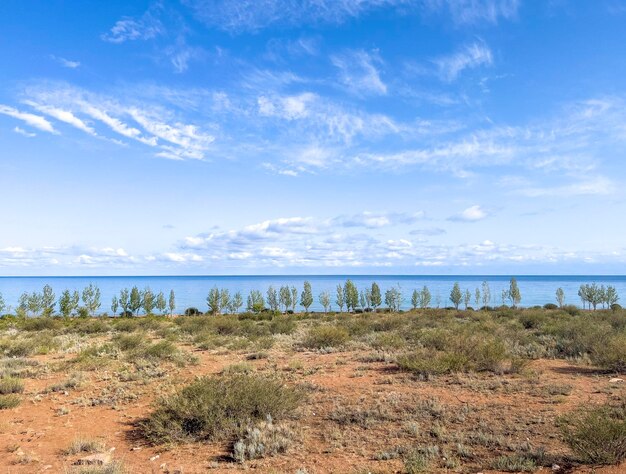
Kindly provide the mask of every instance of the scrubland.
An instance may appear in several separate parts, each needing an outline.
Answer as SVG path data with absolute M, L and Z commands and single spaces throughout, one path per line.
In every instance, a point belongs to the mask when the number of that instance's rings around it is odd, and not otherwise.
M 256 314 L 110 318 L 17 318 L 8 316 L 0 319 L 0 462 L 7 472 L 130 473 L 158 472 L 185 473 L 251 470 L 280 473 L 581 472 L 616 473 L 626 469 L 626 384 L 620 374 L 626 373 L 626 311 L 582 311 L 574 307 L 513 309 L 504 307 L 477 311 L 429 309 L 400 312 L 282 314 L 267 312 Z

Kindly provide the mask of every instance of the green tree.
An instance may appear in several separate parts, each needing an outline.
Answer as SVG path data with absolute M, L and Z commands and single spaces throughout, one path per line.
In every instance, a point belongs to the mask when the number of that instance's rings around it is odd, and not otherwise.
M 5 309 L 6 311 L 6 305 L 1 292 L 0 295 L 0 316 L 4 315 Z
M 156 306 L 157 310 L 162 314 L 160 315 L 165 315 L 165 314 L 167 310 L 167 302 L 163 292 L 161 291 L 160 290 L 156 298 Z
M 267 299 L 267 303 L 269 307 L 272 312 L 278 312 L 279 310 L 279 304 L 278 295 L 276 289 L 271 285 L 270 285 L 266 293 Z
M 391 311 L 395 311 L 396 312 L 400 310 L 403 301 L 403 297 L 400 288 L 392 287 L 385 292 L 385 303 Z
M 471 294 L 469 290 L 467 288 L 464 293 L 463 299 L 465 310 L 467 310 L 471 301 Z
M 380 289 L 377 283 L 373 281 L 371 288 L 371 303 L 372 307 L 374 310 L 376 313 L 376 309 L 382 305 L 382 297 Z
M 329 292 L 328 291 L 324 291 L 319 294 L 319 301 L 322 306 L 324 309 L 324 313 L 328 312 L 331 306 L 331 297 Z
M 23 292 L 20 296 L 18 302 L 18 311 L 24 316 L 26 316 L 28 312 L 29 308 L 29 296 L 30 296 L 27 292 Z
M 209 310 L 209 314 L 216 315 L 220 313 L 220 304 L 221 302 L 219 289 L 215 286 L 210 290 L 206 299 Z
M 120 308 L 121 306 L 123 316 L 127 316 L 130 306 L 129 294 L 129 290 L 127 288 L 123 288 L 120 292 L 119 302 Z
M 50 286 L 46 284 L 43 288 L 42 295 L 42 305 L 43 315 L 49 317 L 54 313 L 54 309 L 56 302 L 56 296 L 53 290 Z
M 225 288 L 220 291 L 220 311 L 225 312 L 229 311 L 230 307 L 230 293 L 228 289 Z
M 94 315 L 96 311 L 100 308 L 101 304 L 101 293 L 99 287 L 91 283 L 82 291 L 82 300 L 85 307 L 89 315 Z
M 556 291 L 556 299 L 559 307 L 561 308 L 563 307 L 565 298 L 564 291 L 563 289 L 559 287 Z
M 149 287 L 146 287 L 143 292 L 142 306 L 146 315 L 151 315 L 156 305 L 155 295 Z
M 371 288 L 366 288 L 365 291 L 365 309 L 369 311 L 371 309 L 372 301 L 372 295 Z
M 483 281 L 482 284 L 482 302 L 485 307 L 489 306 L 489 304 L 491 300 L 491 293 L 490 289 L 489 284 L 487 281 Z
M 421 298 L 421 292 L 415 289 L 412 293 L 411 302 L 413 310 L 415 310 L 422 305 Z
M 33 291 L 28 298 L 28 310 L 34 315 L 39 315 L 42 310 L 43 299 L 43 295 L 37 292 Z
M 279 302 L 283 309 L 284 313 L 287 313 L 288 309 L 290 309 L 292 305 L 292 294 L 290 288 L 287 286 L 281 286 L 279 293 Z
M 142 306 L 142 295 L 140 290 L 134 285 L 130 292 L 129 307 L 133 315 L 138 315 L 138 311 Z
M 247 301 L 247 310 L 251 312 L 258 313 L 264 310 L 265 306 L 265 302 L 263 297 L 260 291 L 256 290 L 251 290 L 248 296 Z
M 66 318 L 70 317 L 76 309 L 78 302 L 73 296 L 69 290 L 65 289 L 62 293 L 59 299 L 59 310 L 62 316 Z
M 298 300 L 298 291 L 296 287 L 292 285 L 291 290 L 291 309 L 295 314 L 296 307 Z
M 176 307 L 176 304 L 175 293 L 173 289 L 170 292 L 168 302 L 168 307 L 170 316 L 172 316 L 174 311 Z
M 427 286 L 424 286 L 421 291 L 421 308 L 423 309 L 428 308 L 431 302 L 432 297 L 430 291 Z
M 118 299 L 116 295 L 115 294 L 112 298 L 111 305 L 111 310 L 114 317 L 117 313 L 119 307 L 119 303 Z
M 455 282 L 450 294 L 450 300 L 453 304 L 456 310 L 457 308 L 458 311 L 458 308 L 462 300 L 462 293 L 458 282 Z
M 236 314 L 238 313 L 243 304 L 243 300 L 242 295 L 240 291 L 237 291 L 233 296 L 233 297 L 230 302 L 230 309 L 231 313 Z
M 344 289 L 344 297 L 346 306 L 348 313 L 350 310 L 354 311 L 359 304 L 359 295 L 358 290 L 355 284 L 349 279 L 345 282 Z
M 619 298 L 616 288 L 612 286 L 608 286 L 606 292 L 606 298 L 607 304 L 609 308 L 618 302 Z
M 520 290 L 517 283 L 517 281 L 514 277 L 510 279 L 509 298 L 512 304 L 513 308 L 517 307 L 520 303 L 522 298 Z
M 308 313 L 309 309 L 313 302 L 313 298 L 311 285 L 309 281 L 304 281 L 303 290 L 301 295 L 300 304 L 305 308 L 305 312 Z
M 475 290 L 474 302 L 475 302 L 476 309 L 479 309 L 481 300 L 480 288 L 479 290 L 478 286 Z
M 343 312 L 343 308 L 345 305 L 345 299 L 344 290 L 341 284 L 338 284 L 336 290 L 336 303 L 339 309 L 339 313 Z

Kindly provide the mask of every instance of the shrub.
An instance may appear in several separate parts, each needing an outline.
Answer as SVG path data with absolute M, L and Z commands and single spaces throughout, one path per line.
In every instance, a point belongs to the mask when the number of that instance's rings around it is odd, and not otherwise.
M 278 382 L 268 378 L 252 375 L 201 377 L 177 393 L 160 401 L 152 414 L 141 423 L 141 430 L 145 438 L 153 443 L 203 441 L 232 435 L 255 421 L 260 421 L 271 415 L 272 419 L 278 420 L 292 413 L 303 399 L 303 394 L 299 390 L 285 387 Z
M 570 414 L 560 418 L 559 423 L 564 440 L 578 457 L 584 462 L 595 464 L 617 464 L 626 458 L 626 406 L 599 405 L 591 407 L 582 407 Z
M 325 325 L 316 327 L 310 329 L 302 344 L 305 347 L 311 349 L 319 349 L 337 347 L 346 343 L 349 339 L 349 334 L 346 329 L 334 326 Z
M 277 425 L 273 424 L 272 419 L 268 418 L 267 420 L 259 423 L 257 425 L 248 427 L 243 435 L 233 446 L 233 456 L 235 460 L 242 463 L 247 460 L 251 460 L 286 452 L 293 442 L 294 434 L 288 427 L 279 424 Z
M 23 382 L 19 379 L 14 377 L 4 377 L 0 379 L 0 395 L 14 394 L 18 393 L 22 393 L 24 390 L 24 386 Z
M 68 448 L 63 451 L 63 454 L 68 455 L 74 455 L 84 453 L 95 453 L 103 451 L 105 447 L 103 442 L 99 440 L 82 438 L 77 438 L 72 442 Z
M 470 366 L 470 362 L 464 355 L 443 352 L 431 351 L 422 351 L 403 355 L 397 358 L 397 364 L 400 369 L 414 373 L 416 375 L 427 379 L 432 376 L 445 374 L 455 372 L 465 372 L 469 370 Z
M 8 395 L 0 395 L 0 410 L 6 409 L 10 409 L 16 407 L 20 404 L 20 397 L 14 394 L 10 394 Z
M 620 334 L 611 337 L 606 340 L 599 339 L 590 352 L 591 361 L 599 367 L 608 370 L 618 372 L 623 372 L 626 368 L 626 334 Z
M 196 316 L 201 315 L 201 313 L 197 308 L 193 307 L 188 307 L 190 308 L 185 309 L 184 314 L 186 316 Z
M 615 303 L 611 305 L 610 309 L 613 311 L 620 311 L 622 310 L 622 306 L 620 304 L 616 303 Z
M 515 455 L 501 456 L 497 457 L 491 464 L 491 467 L 496 470 L 506 472 L 534 472 L 537 468 L 536 464 L 534 460 L 519 454 L 513 454 Z
M 544 305 L 543 308 L 547 310 L 554 310 L 558 309 L 558 306 L 556 304 L 552 303 L 548 303 Z
M 572 316 L 576 316 L 576 315 L 580 314 L 580 310 L 577 306 L 573 305 L 565 305 L 560 309 L 566 312 Z

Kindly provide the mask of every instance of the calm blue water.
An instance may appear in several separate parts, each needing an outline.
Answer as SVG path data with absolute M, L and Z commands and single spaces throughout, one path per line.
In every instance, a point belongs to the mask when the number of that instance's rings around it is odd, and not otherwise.
M 58 297 L 64 289 L 81 290 L 90 283 L 97 284 L 103 294 L 101 312 L 110 312 L 110 302 L 113 295 L 117 295 L 122 288 L 136 286 L 140 288 L 150 287 L 154 292 L 162 291 L 167 295 L 172 288 L 176 293 L 177 312 L 193 305 L 203 311 L 207 309 L 206 298 L 208 291 L 215 286 L 229 289 L 231 293 L 241 291 L 245 302 L 248 292 L 254 289 L 265 292 L 271 284 L 277 289 L 282 285 L 296 286 L 300 294 L 305 279 L 311 282 L 315 301 L 312 310 L 322 310 L 317 297 L 321 291 L 330 291 L 334 306 L 335 287 L 349 278 L 353 280 L 359 289 L 366 289 L 375 280 L 383 291 L 393 286 L 399 286 L 404 296 L 404 308 L 409 308 L 412 290 L 428 286 L 432 294 L 432 306 L 437 306 L 437 296 L 442 307 L 450 305 L 449 296 L 453 284 L 458 281 L 462 289 L 471 290 L 473 306 L 474 290 L 485 280 L 489 282 L 493 304 L 500 304 L 501 290 L 508 288 L 510 276 L 363 276 L 334 275 L 330 276 L 145 276 L 123 277 L 0 277 L 0 292 L 8 306 L 15 307 L 22 292 L 40 291 L 45 284 L 50 284 Z M 555 303 L 555 291 L 560 286 L 565 292 L 566 303 L 580 305 L 577 293 L 580 283 L 595 283 L 615 286 L 619 294 L 626 298 L 626 276 L 597 276 L 523 276 L 517 277 L 522 296 L 522 306 L 542 305 L 549 302 Z

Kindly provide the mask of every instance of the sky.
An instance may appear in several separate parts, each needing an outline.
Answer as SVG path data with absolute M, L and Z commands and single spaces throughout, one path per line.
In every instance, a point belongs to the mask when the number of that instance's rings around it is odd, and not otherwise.
M 106 2 L 2 0 L 0 12 L 0 275 L 353 274 L 623 274 L 626 262 L 626 197 L 626 0 L 110 0 Z

